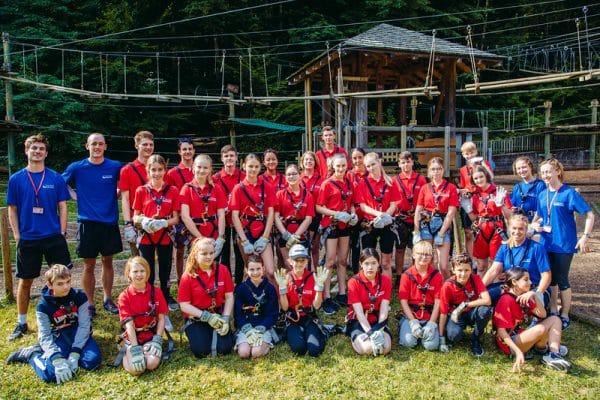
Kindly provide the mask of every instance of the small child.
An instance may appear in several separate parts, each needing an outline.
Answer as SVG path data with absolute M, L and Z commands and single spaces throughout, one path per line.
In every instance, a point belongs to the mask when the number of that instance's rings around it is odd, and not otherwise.
M 91 370 L 99 366 L 101 361 L 100 349 L 95 341 L 91 336 L 91 318 L 89 312 L 89 304 L 86 294 L 81 290 L 71 288 L 71 274 L 69 269 L 61 264 L 55 264 L 45 273 L 46 285 L 42 290 L 40 300 L 36 308 L 36 314 L 38 329 L 38 344 L 15 351 L 7 358 L 7 363 L 21 362 L 30 364 L 38 376 L 46 382 L 55 382 L 59 384 L 72 380 L 80 365 L 83 369 Z
M 125 276 L 131 284 L 120 294 L 118 302 L 121 325 L 125 331 L 122 336 L 125 342 L 125 352 L 122 364 L 125 370 L 132 375 L 140 375 L 146 370 L 154 370 L 158 367 L 162 358 L 162 335 L 165 330 L 165 317 L 169 310 L 167 302 L 161 290 L 148 282 L 150 274 L 150 266 L 146 259 L 140 256 L 129 258 L 125 266 Z
M 248 257 L 246 271 L 248 278 L 236 287 L 234 293 L 234 314 L 236 325 L 239 329 L 236 334 L 236 348 L 240 358 L 257 358 L 266 355 L 273 346 L 276 336 L 273 329 L 278 317 L 278 297 L 275 288 L 265 277 L 265 269 L 261 257 L 253 254 Z
M 481 337 L 492 314 L 491 301 L 490 296 L 479 275 L 472 274 L 472 260 L 467 254 L 460 254 L 452 257 L 452 269 L 453 275 L 442 286 L 440 297 L 440 321 L 439 325 L 440 339 L 439 351 L 447 353 L 450 349 L 449 345 L 460 341 L 463 336 L 464 328 L 468 325 L 473 327 L 471 339 L 471 346 L 472 354 L 476 357 L 482 357 L 484 352 L 481 342 Z M 446 343 L 446 337 L 443 336 L 445 331 L 450 343 Z

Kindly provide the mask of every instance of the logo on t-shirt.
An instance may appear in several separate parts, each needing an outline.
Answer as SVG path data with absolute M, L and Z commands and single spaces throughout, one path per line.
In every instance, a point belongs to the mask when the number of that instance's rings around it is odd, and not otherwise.
M 42 188 L 47 189 L 53 189 L 56 187 L 52 184 L 44 184 L 42 187 Z
M 102 175 L 102 179 L 112 179 L 113 177 L 113 175 Z

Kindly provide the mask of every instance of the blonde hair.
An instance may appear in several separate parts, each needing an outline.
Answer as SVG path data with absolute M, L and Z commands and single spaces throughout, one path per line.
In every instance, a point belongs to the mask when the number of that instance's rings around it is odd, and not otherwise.
M 564 178 L 564 167 L 562 163 L 556 159 L 552 158 L 550 159 L 545 160 L 539 164 L 539 168 L 541 171 L 541 167 L 547 164 L 551 165 L 554 169 L 558 171 L 558 178 L 561 183 L 563 182 Z
M 52 285 L 56 279 L 67 279 L 71 277 L 71 273 L 69 269 L 65 265 L 61 264 L 53 264 L 45 273 L 44 277 L 47 283 Z
M 525 215 L 521 214 L 513 214 L 510 218 L 508 222 L 508 226 L 511 227 L 514 223 L 519 222 L 523 222 L 527 228 L 529 222 L 528 218 Z M 517 244 L 515 239 L 511 236 L 506 240 L 506 244 L 507 244 L 509 248 L 515 247 Z
M 207 177 L 207 182 L 211 185 L 213 185 L 212 174 L 213 170 L 212 169 L 212 159 L 209 155 L 205 154 L 200 154 L 195 157 L 193 165 L 195 167 L 197 163 L 201 162 L 206 161 L 209 163 L 210 167 L 210 172 Z
M 314 168 L 315 171 L 319 171 L 319 163 L 318 158 L 314 152 L 312 151 L 307 151 L 302 154 L 300 161 L 301 171 L 304 172 L 304 163 L 303 161 L 306 155 L 310 156 L 313 160 L 315 165 Z
M 246 168 L 246 164 L 251 160 L 255 160 L 262 166 L 261 160 L 260 159 L 257 155 L 253 153 L 250 153 L 246 155 L 242 164 L 242 168 L 244 169 Z
M 429 173 L 429 169 L 435 164 L 441 166 L 443 170 L 444 168 L 444 160 L 440 157 L 434 157 L 430 159 L 427 164 L 428 173 L 428 177 L 431 178 L 430 174 Z
M 433 246 L 430 242 L 422 240 L 421 240 L 414 245 L 412 250 L 413 258 L 415 258 L 416 253 L 421 253 L 433 256 Z
M 461 153 L 469 152 L 473 151 L 477 152 L 477 148 L 474 142 L 470 141 L 466 141 L 468 142 L 463 143 L 461 147 Z
M 27 137 L 24 143 L 24 146 L 26 151 L 30 148 L 32 144 L 37 143 L 41 143 L 45 145 L 46 150 L 50 149 L 49 148 L 49 143 L 47 139 L 43 134 L 39 133 L 34 135 Z
M 333 165 L 334 163 L 337 159 L 343 159 L 346 164 L 346 170 L 348 167 L 348 161 L 345 155 L 341 153 L 337 153 L 327 159 L 328 168 L 329 174 L 328 172 L 328 176 L 332 176 L 334 173 Z
M 167 171 L 167 165 L 165 160 L 161 155 L 157 154 L 152 154 L 148 159 L 146 166 L 147 171 L 149 171 L 151 167 L 151 165 L 157 163 L 161 165 L 162 165 L 164 170 Z
M 134 141 L 136 145 L 140 144 L 143 139 L 148 139 L 153 141 L 154 139 L 154 135 L 149 131 L 144 130 L 136 133 L 136 135 L 134 137 Z
M 126 263 L 124 269 L 124 275 L 127 280 L 131 282 L 130 275 L 130 271 L 134 266 L 139 265 L 143 267 L 146 273 L 146 283 L 149 279 L 150 275 L 150 266 L 147 260 L 141 256 L 135 256 L 129 258 Z
M 197 261 L 197 257 L 201 247 L 205 245 L 210 245 L 214 249 L 214 243 L 213 239 L 204 237 L 195 241 L 192 245 L 185 265 L 185 272 L 193 277 L 197 276 L 197 271 L 199 267 Z
M 364 157 L 365 161 L 365 165 L 367 160 L 368 159 L 372 159 L 378 162 L 380 171 L 380 173 L 383 177 L 386 184 L 391 185 L 392 181 L 385 171 L 382 165 L 382 162 L 377 153 L 373 152 L 368 152 Z

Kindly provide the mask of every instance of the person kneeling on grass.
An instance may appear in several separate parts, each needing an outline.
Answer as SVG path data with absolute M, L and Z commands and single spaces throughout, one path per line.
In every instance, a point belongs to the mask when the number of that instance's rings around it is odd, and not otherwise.
M 71 288 L 71 273 L 65 265 L 55 264 L 45 273 L 46 285 L 42 290 L 40 300 L 36 308 L 36 314 L 38 329 L 38 344 L 15 351 L 7 358 L 7 363 L 21 362 L 30 364 L 38 376 L 46 382 L 55 382 L 59 384 L 72 380 L 80 365 L 83 369 L 91 370 L 99 366 L 101 361 L 101 355 L 98 345 L 91 336 L 91 319 L 89 311 L 89 304 L 86 294 L 81 290 Z
M 380 260 L 378 252 L 372 248 L 364 248 L 361 253 L 359 260 L 361 271 L 350 279 L 348 283 L 348 299 L 349 305 L 347 317 L 347 332 L 351 339 L 354 350 L 360 355 L 371 354 L 375 356 L 389 353 L 391 349 L 391 339 L 387 324 L 392 288 L 392 282 L 390 276 L 382 274 L 379 270 Z
M 240 358 L 256 358 L 266 355 L 273 346 L 276 336 L 273 328 L 278 318 L 278 297 L 274 287 L 265 276 L 265 270 L 261 256 L 253 254 L 248 257 L 246 272 L 248 278 L 236 287 L 234 294 L 235 298 L 234 313 L 236 325 L 239 329 L 236 334 L 236 348 Z
M 496 306 L 492 320 L 496 335 L 496 342 L 501 351 L 507 355 L 516 357 L 512 371 L 519 371 L 521 367 L 525 363 L 526 357 L 524 353 L 533 348 L 537 352 L 543 355 L 541 362 L 550 368 L 563 371 L 568 371 L 572 365 L 564 358 L 568 352 L 567 347 L 560 344 L 562 333 L 562 322 L 558 316 L 551 316 L 546 318 L 547 314 L 542 300 L 531 289 L 531 283 L 527 269 L 519 267 L 515 267 L 506 272 L 506 287 Z M 535 316 L 540 319 L 536 325 L 526 328 L 531 322 L 530 317 Z
M 476 357 L 482 357 L 484 352 L 481 342 L 481 338 L 492 313 L 490 296 L 479 275 L 472 274 L 472 259 L 465 253 L 454 256 L 451 261 L 453 274 L 442 286 L 440 297 L 440 321 L 439 325 L 440 341 L 439 351 L 444 352 L 450 351 L 450 345 L 462 340 L 464 328 L 468 325 L 473 326 L 473 331 L 471 337 L 471 346 L 472 354 Z M 447 343 L 444 334 L 445 330 L 449 342 Z
M 126 264 L 124 273 L 130 284 L 119 296 L 118 304 L 121 324 L 125 331 L 121 336 L 125 343 L 125 351 L 122 363 L 124 369 L 132 375 L 141 375 L 144 371 L 157 369 L 162 359 L 162 335 L 165 331 L 165 325 L 166 315 L 169 311 L 168 304 L 161 290 L 148 282 L 150 274 L 150 266 L 144 257 L 137 256 L 129 259 Z

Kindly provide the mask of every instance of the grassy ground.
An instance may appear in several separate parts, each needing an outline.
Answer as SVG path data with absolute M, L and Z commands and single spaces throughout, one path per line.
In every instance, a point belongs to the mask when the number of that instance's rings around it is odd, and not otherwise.
M 344 397 L 349 398 L 442 398 L 464 399 L 527 398 L 600 398 L 600 335 L 597 329 L 582 323 L 574 323 L 563 339 L 571 351 L 569 358 L 574 364 L 573 372 L 566 374 L 549 370 L 542 366 L 537 358 L 529 362 L 522 373 L 510 373 L 512 363 L 495 349 L 490 335 L 486 334 L 485 344 L 486 354 L 479 361 L 473 358 L 466 343 L 461 344 L 448 354 L 426 352 L 422 348 L 414 350 L 400 349 L 396 343 L 388 357 L 359 357 L 352 351 L 348 337 L 337 336 L 330 339 L 323 355 L 318 358 L 292 356 L 286 344 L 280 344 L 265 358 L 252 361 L 242 361 L 236 355 L 220 356 L 216 358 L 196 359 L 192 355 L 185 340 L 170 360 L 156 371 L 137 378 L 131 377 L 120 368 L 114 369 L 104 365 L 113 361 L 116 351 L 114 338 L 119 329 L 117 318 L 102 311 L 94 322 L 94 336 L 101 346 L 104 358 L 103 368 L 93 372 L 81 371 L 74 380 L 60 386 L 39 381 L 28 364 L 4 365 L 0 370 L 0 399 L 23 399 L 44 397 L 53 399 L 64 398 L 116 399 L 129 398 L 283 398 L 291 399 Z M 16 342 L 7 342 L 5 338 L 14 327 L 16 310 L 13 304 L 0 306 L 0 340 L 5 341 L 0 351 L 0 358 L 5 359 L 12 350 L 36 342 L 35 334 L 30 334 Z M 179 311 L 170 317 L 176 326 L 181 325 L 181 315 Z M 391 327 L 394 340 L 398 337 L 395 320 Z

